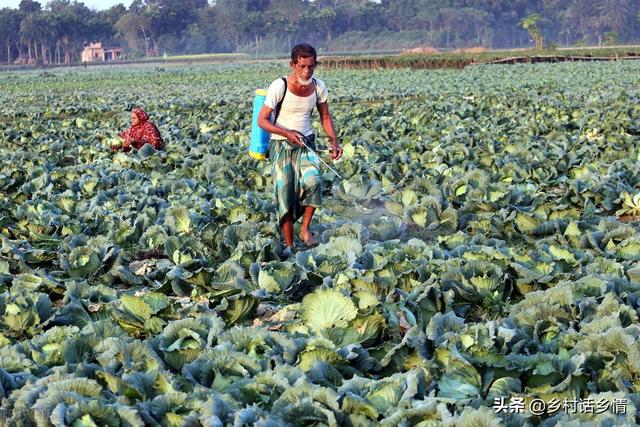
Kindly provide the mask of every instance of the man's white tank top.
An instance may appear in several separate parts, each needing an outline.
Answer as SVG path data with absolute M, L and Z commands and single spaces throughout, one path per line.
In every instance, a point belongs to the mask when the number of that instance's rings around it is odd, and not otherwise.
M 298 131 L 304 135 L 307 136 L 313 133 L 311 125 L 311 113 L 316 105 L 326 102 L 328 97 L 328 93 L 324 82 L 316 78 L 316 90 L 310 96 L 304 97 L 297 96 L 287 89 L 286 97 L 284 95 L 285 85 L 280 77 L 272 83 L 269 87 L 265 101 L 265 105 L 275 110 L 279 101 L 284 97 L 276 125 L 288 129 Z M 273 133 L 272 138 L 282 140 L 287 139 L 279 135 Z M 271 119 L 273 120 L 274 112 Z

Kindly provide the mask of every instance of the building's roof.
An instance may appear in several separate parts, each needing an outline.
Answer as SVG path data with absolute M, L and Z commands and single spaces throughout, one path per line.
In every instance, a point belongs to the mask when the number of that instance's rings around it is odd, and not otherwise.
M 94 51 L 98 50 L 98 51 L 102 50 L 106 52 L 115 52 L 122 51 L 125 49 L 118 47 L 102 47 L 101 43 L 91 43 L 90 45 L 85 47 L 83 51 Z

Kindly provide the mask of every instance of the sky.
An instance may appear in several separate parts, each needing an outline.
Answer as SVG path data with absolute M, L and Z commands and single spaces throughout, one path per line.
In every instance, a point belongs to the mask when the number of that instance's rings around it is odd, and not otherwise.
M 91 9 L 95 9 L 100 10 L 107 9 L 116 4 L 121 3 L 128 7 L 132 0 L 81 0 L 85 5 Z M 0 0 L 0 8 L 8 7 L 13 8 L 17 8 L 21 0 Z M 49 0 L 36 0 L 40 2 L 43 7 L 45 7 Z

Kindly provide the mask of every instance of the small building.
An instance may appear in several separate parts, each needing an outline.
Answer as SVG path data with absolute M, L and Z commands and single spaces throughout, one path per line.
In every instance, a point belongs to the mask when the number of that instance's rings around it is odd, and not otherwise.
M 122 55 L 124 51 L 122 48 L 103 48 L 101 42 L 92 43 L 85 47 L 81 55 L 82 62 L 107 62 L 119 59 Z

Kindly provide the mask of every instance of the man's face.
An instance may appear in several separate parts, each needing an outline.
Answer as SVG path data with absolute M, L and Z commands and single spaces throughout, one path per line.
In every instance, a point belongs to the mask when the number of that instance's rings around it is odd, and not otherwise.
M 313 57 L 299 57 L 296 62 L 291 62 L 291 67 L 295 75 L 300 83 L 304 85 L 310 84 L 314 71 L 316 64 L 316 62 Z

